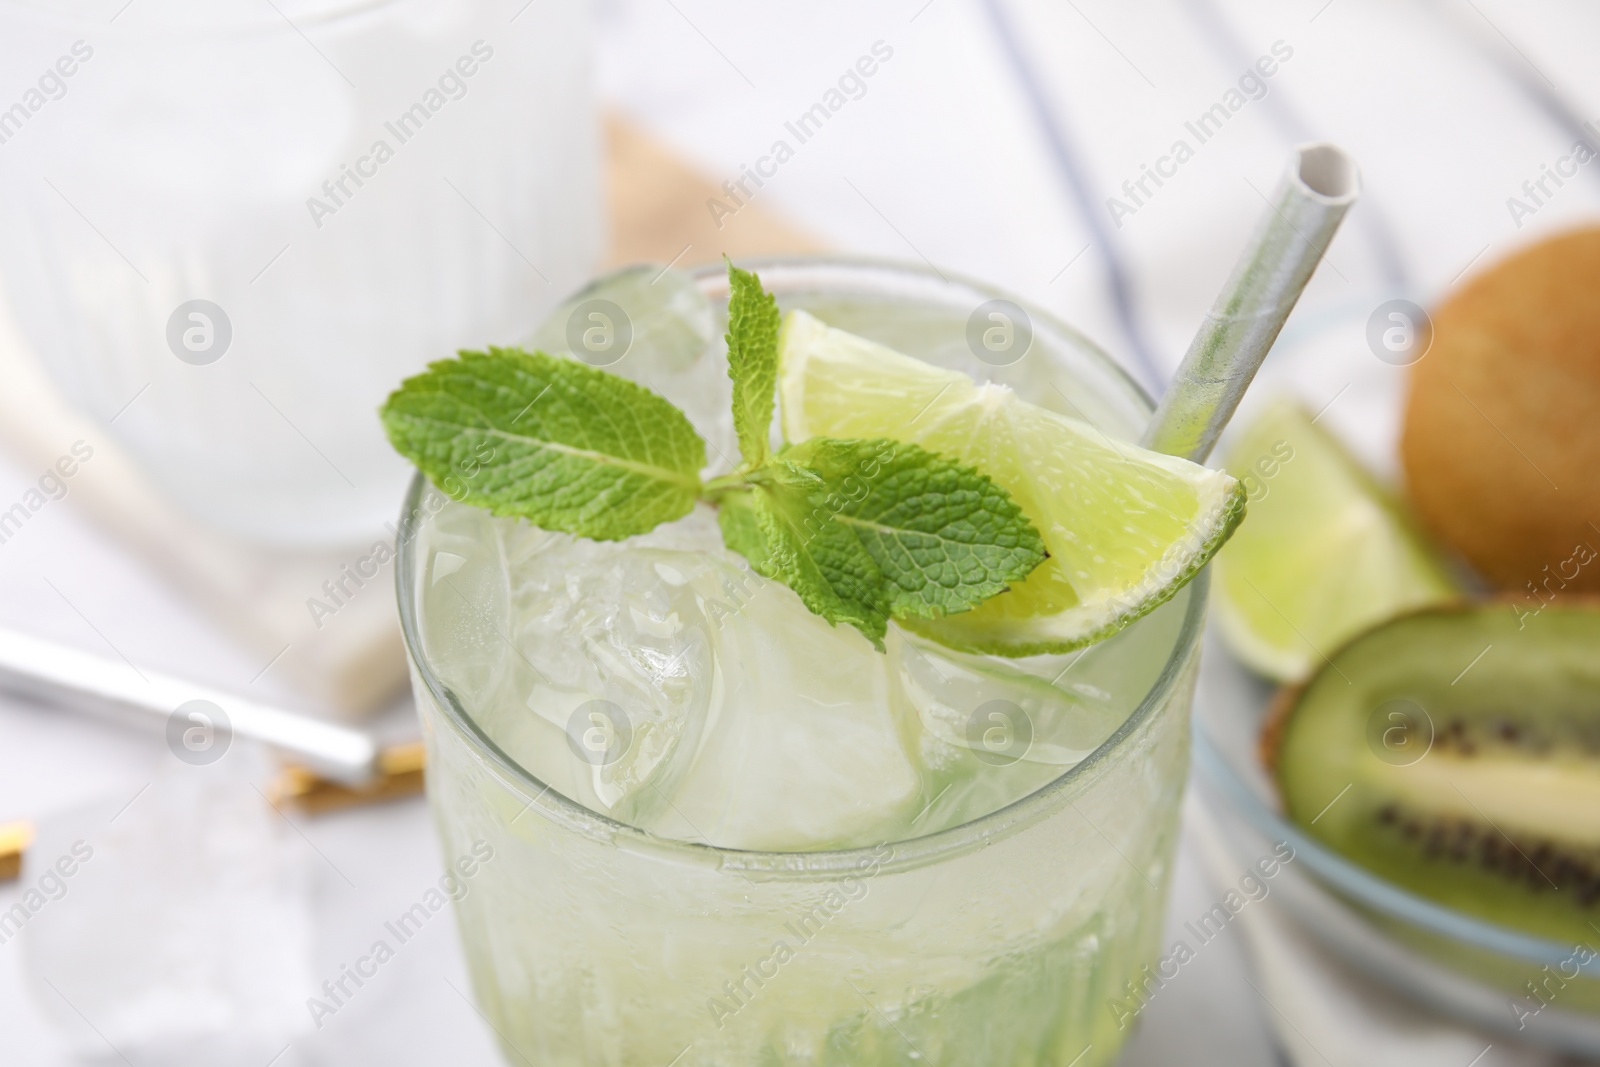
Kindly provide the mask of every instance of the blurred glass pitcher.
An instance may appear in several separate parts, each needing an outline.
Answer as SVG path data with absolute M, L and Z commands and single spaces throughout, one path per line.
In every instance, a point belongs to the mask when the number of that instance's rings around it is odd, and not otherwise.
M 408 470 L 385 444 L 375 410 L 399 378 L 459 348 L 523 337 L 547 308 L 593 272 L 601 246 L 600 181 L 586 0 L 39 0 L 0 0 L 0 270 L 13 312 L 50 375 L 77 406 L 101 420 L 175 502 L 212 524 L 261 543 L 325 546 L 368 537 L 389 517 Z

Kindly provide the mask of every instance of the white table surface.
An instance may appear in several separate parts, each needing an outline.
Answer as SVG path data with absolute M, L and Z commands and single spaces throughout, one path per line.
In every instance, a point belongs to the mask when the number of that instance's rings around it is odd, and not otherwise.
M 1577 179 L 1522 229 L 1509 218 L 1504 199 L 1572 142 L 1433 9 L 1452 6 L 1488 38 L 1509 39 L 1537 64 L 1536 75 L 1578 104 L 1600 107 L 1600 68 L 1591 59 L 1600 13 L 1575 3 L 1483 0 L 1460 4 L 1364 0 L 1186 3 L 1027 0 L 1008 7 L 1067 122 L 1099 201 L 1165 150 L 1187 119 L 1220 97 L 1242 65 L 1219 54 L 1205 12 L 1220 15 L 1251 60 L 1281 39 L 1294 47 L 1263 101 L 1250 105 L 1110 238 L 1133 282 L 1140 321 L 1161 364 L 1173 365 L 1256 215 L 1297 128 L 1344 143 L 1363 161 L 1369 192 L 1363 206 L 1402 253 L 1405 292 L 1426 300 L 1475 263 L 1557 226 L 1594 215 L 1600 182 Z M 935 262 L 1007 287 L 1060 312 L 1117 353 L 1130 348 L 1106 294 L 1106 261 L 1067 196 L 978 1 L 907 0 L 871 5 L 825 0 L 778 11 L 725 0 L 628 0 L 601 3 L 600 76 L 606 97 L 714 175 L 735 176 L 877 40 L 895 49 L 860 100 L 853 101 L 761 191 L 762 200 L 844 249 Z M 292 701 L 296 695 L 74 511 L 70 497 L 45 509 L 0 549 L 0 623 L 221 686 Z M 450 987 L 467 988 L 453 926 L 432 925 L 344 1011 L 278 1062 L 490 1065 L 500 1062 L 481 1019 Z M 347 958 L 348 943 L 435 880 L 440 862 L 425 805 L 415 800 L 297 822 L 296 834 L 316 902 L 318 975 Z M 0 816 L 52 821 L 89 802 L 133 798 L 171 759 L 162 741 L 0 697 Z M 1128 1064 L 1214 1063 L 1254 1067 L 1276 1062 L 1259 1003 L 1247 983 L 1238 932 L 1230 928 L 1155 998 L 1125 1059 Z M 1352 223 L 1335 243 L 1295 322 L 1363 315 L 1396 288 L 1370 231 Z M 0 945 L 0 1062 L 42 1066 L 72 1062 L 39 994 L 27 986 L 20 940 Z M 1381 466 L 1388 452 L 1397 377 L 1330 411 L 1330 420 Z M 1215 895 L 1189 842 L 1180 849 L 1170 922 L 1205 909 Z M 38 474 L 0 458 L 0 500 L 14 500 Z M 1283 383 L 1327 402 L 1341 378 Z M 0 910 L 21 890 L 0 886 Z

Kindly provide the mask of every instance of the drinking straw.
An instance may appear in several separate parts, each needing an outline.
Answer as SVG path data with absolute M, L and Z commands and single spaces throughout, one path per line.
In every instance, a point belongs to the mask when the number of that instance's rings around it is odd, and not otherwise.
M 356 783 L 372 778 L 376 770 L 377 744 L 363 732 L 152 671 L 139 672 L 127 664 L 13 631 L 0 629 L 0 689 L 76 710 L 96 712 L 125 720 L 170 724 L 174 713 L 194 700 L 214 704 L 227 718 L 226 733 L 259 741 L 302 759 L 317 771 L 341 781 Z
M 1258 370 L 1348 210 L 1360 193 L 1360 175 L 1352 157 L 1334 145 L 1319 142 L 1297 148 L 1253 235 L 1187 351 L 1141 442 L 1149 449 L 1201 462 L 1206 458 Z

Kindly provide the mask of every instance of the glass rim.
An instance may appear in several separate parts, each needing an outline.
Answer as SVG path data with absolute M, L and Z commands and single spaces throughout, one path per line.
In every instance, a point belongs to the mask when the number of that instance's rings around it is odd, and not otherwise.
M 430 515 L 421 505 L 429 480 L 418 470 L 406 492 L 396 536 L 396 591 L 402 634 L 409 662 L 448 722 L 504 782 L 528 801 L 523 813 L 535 806 L 564 828 L 622 847 L 751 876 L 784 877 L 809 880 L 857 872 L 865 862 L 880 870 L 916 867 L 961 855 L 1018 832 L 1069 804 L 1076 784 L 1120 749 L 1170 698 L 1203 635 L 1210 566 L 1201 569 L 1179 593 L 1188 597 L 1182 624 L 1154 682 L 1114 732 L 1091 753 L 1046 784 L 1012 803 L 960 824 L 928 834 L 853 848 L 797 851 L 739 849 L 666 837 L 597 812 L 571 799 L 538 778 L 497 745 L 437 675 L 423 652 L 414 585 L 417 532 Z M 1037 321 L 1079 341 L 1085 354 L 1131 389 L 1148 413 L 1155 409 L 1149 394 L 1109 354 L 1052 314 L 990 286 L 927 266 L 873 257 L 808 255 L 750 258 L 743 265 L 752 270 L 811 267 L 882 270 L 940 284 L 965 286 L 993 297 L 1013 300 Z M 698 279 L 723 270 L 721 264 L 707 264 L 688 271 Z

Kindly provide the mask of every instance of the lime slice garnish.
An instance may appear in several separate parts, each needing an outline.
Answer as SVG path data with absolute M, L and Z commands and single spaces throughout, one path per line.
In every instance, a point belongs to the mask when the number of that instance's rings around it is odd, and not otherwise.
M 1415 607 L 1455 598 L 1459 590 L 1391 498 L 1299 404 L 1281 399 L 1268 406 L 1229 447 L 1225 465 L 1249 490 L 1250 520 L 1217 558 L 1214 579 L 1216 617 L 1235 654 L 1253 669 L 1276 680 L 1299 681 L 1350 638 L 1377 623 Z
M 955 649 L 1015 656 L 1068 651 L 1108 636 L 1167 600 L 1207 562 L 1243 515 L 1244 489 L 1226 474 L 1112 439 L 1086 423 L 1025 402 L 1003 385 L 976 382 L 964 374 L 939 368 L 825 324 L 802 310 L 787 315 L 780 340 L 780 400 L 785 438 L 794 443 L 817 435 L 870 438 L 886 436 L 913 443 L 977 467 L 1009 492 L 1042 533 L 1051 556 L 1020 583 L 971 610 L 936 620 L 902 620 L 900 624 Z

